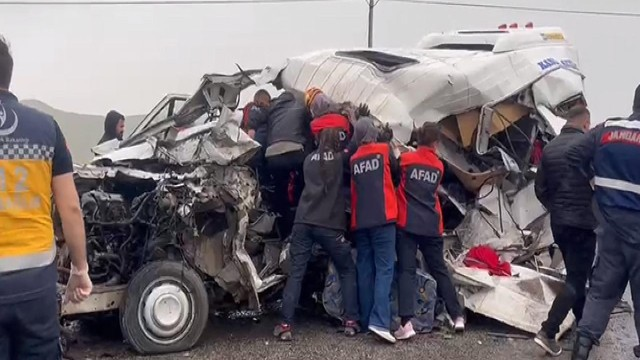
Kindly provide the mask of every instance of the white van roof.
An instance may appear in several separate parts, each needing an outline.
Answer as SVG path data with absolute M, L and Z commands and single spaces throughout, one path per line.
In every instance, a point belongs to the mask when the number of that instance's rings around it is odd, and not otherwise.
M 512 28 L 488 30 L 462 30 L 458 31 L 429 34 L 422 39 L 418 45 L 419 49 L 446 49 L 457 50 L 490 51 L 495 53 L 499 53 L 520 50 L 534 47 L 549 46 L 568 45 L 565 34 L 561 28 L 555 27 L 541 27 L 539 28 Z

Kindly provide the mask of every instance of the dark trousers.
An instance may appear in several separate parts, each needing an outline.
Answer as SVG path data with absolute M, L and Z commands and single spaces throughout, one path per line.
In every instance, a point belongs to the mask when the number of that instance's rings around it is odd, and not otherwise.
M 58 315 L 58 307 L 55 287 L 50 287 L 35 298 L 17 303 L 5 304 L 0 304 L 0 359 L 15 360 L 61 360 L 61 352 L 59 339 L 60 333 L 60 327 Z
M 351 253 L 351 245 L 344 237 L 343 233 L 337 230 L 302 224 L 296 224 L 293 229 L 290 249 L 291 269 L 284 291 L 283 297 L 282 312 L 283 321 L 288 324 L 293 324 L 295 309 L 298 304 L 303 280 L 312 252 L 313 243 L 319 243 L 329 255 L 339 273 L 344 310 L 344 320 L 358 320 L 358 309 L 356 275 L 356 268 Z
M 361 326 L 366 329 L 369 325 L 384 329 L 390 329 L 391 317 L 391 307 L 390 298 L 394 272 L 396 231 L 395 223 L 381 226 L 357 230 L 353 233 L 357 250 L 357 264 L 358 288 Z
M 633 224 L 629 225 L 623 223 L 615 224 L 600 221 L 600 227 L 596 230 L 598 247 L 595 263 L 590 281 L 590 286 L 587 296 L 582 318 L 578 326 L 578 332 L 584 336 L 588 337 L 597 342 L 606 330 L 611 312 L 620 301 L 629 283 L 634 306 L 634 318 L 637 333 L 640 328 L 640 233 L 635 232 L 628 234 L 629 237 L 620 235 L 616 228 L 621 227 L 631 228 L 638 226 Z
M 280 214 L 277 223 L 281 238 L 285 238 L 290 235 L 293 224 L 294 215 L 291 209 L 291 205 L 289 201 L 288 190 L 292 172 L 297 173 L 295 176 L 294 191 L 297 200 L 304 186 L 304 180 L 302 174 L 302 170 L 306 154 L 303 150 L 276 155 L 266 158 L 267 169 L 270 173 L 274 188 L 274 195 L 272 201 L 272 206 L 274 211 Z
M 586 283 L 590 274 L 595 254 L 596 236 L 594 231 L 570 226 L 552 224 L 551 228 L 555 242 L 561 251 L 566 268 L 567 275 L 565 285 L 554 301 L 548 314 L 548 318 L 541 326 L 549 338 L 555 338 L 562 323 L 571 309 L 572 309 L 578 323 L 582 317 L 586 296 Z
M 442 237 L 429 237 L 417 235 L 398 230 L 397 250 L 398 260 L 398 267 L 400 272 L 398 282 L 398 312 L 400 317 L 414 317 L 415 311 L 416 295 L 416 277 L 417 261 L 416 257 L 418 248 L 422 253 L 426 264 L 427 270 L 437 282 L 437 294 L 444 300 L 448 313 L 454 320 L 462 314 L 456 291 L 444 260 L 443 247 L 443 241 Z

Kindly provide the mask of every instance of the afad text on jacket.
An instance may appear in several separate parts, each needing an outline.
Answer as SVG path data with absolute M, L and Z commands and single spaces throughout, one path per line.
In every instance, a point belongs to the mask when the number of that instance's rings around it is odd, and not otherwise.
M 398 214 L 396 195 L 392 177 L 390 159 L 391 153 L 389 145 L 385 143 L 362 144 L 350 159 L 351 181 L 352 197 L 351 206 L 352 210 L 351 219 L 351 226 L 354 230 L 370 228 L 395 222 Z
M 441 236 L 443 232 L 443 224 L 441 208 L 437 192 L 438 187 L 442 179 L 444 171 L 443 164 L 435 152 L 433 148 L 420 146 L 416 151 L 403 153 L 400 158 L 401 180 L 398 189 L 398 227 L 407 232 L 421 236 L 436 237 Z

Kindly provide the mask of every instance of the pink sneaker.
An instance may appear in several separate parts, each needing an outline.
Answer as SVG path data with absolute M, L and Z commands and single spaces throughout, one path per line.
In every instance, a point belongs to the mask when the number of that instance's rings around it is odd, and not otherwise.
M 406 340 L 411 338 L 415 336 L 417 334 L 416 333 L 413 328 L 411 321 L 408 321 L 405 326 L 400 326 L 394 333 L 395 338 L 399 340 Z

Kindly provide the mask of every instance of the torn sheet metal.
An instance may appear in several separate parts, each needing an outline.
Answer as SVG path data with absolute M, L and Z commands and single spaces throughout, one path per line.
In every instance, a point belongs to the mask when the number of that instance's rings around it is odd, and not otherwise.
M 243 163 L 249 160 L 255 153 L 260 145 L 254 141 L 243 131 L 239 128 L 239 124 L 232 120 L 230 110 L 226 109 L 221 115 L 219 120 L 183 129 L 170 128 L 166 139 L 161 141 L 154 137 L 147 138 L 144 142 L 119 149 L 105 155 L 99 156 L 92 160 L 92 164 L 101 164 L 106 162 L 117 163 L 128 161 L 136 161 L 153 159 L 163 163 L 175 165 L 182 165 L 206 163 L 211 163 L 224 166 L 233 163 Z
M 161 137 L 164 132 L 172 127 L 187 127 L 199 119 L 213 115 L 214 110 L 226 107 L 234 110 L 238 105 L 240 92 L 244 89 L 254 84 L 252 77 L 260 75 L 260 71 L 253 70 L 240 72 L 231 75 L 211 74 L 204 75 L 201 83 L 194 95 L 190 97 L 178 111 L 174 116 L 154 122 L 153 124 L 149 123 L 142 129 L 136 129 L 136 132 L 122 142 L 121 147 L 131 146 L 150 137 Z
M 213 184 L 218 184 L 225 193 L 222 197 L 231 197 L 225 202 L 232 206 L 232 210 L 227 212 L 227 221 L 232 229 L 226 232 L 226 243 L 231 243 L 231 257 L 235 266 L 235 270 L 227 264 L 219 276 L 215 278 L 218 283 L 229 289 L 237 289 L 231 292 L 237 302 L 244 300 L 247 295 L 251 309 L 257 310 L 261 309 L 259 294 L 284 280 L 285 275 L 269 274 L 262 279 L 251 257 L 248 253 L 245 246 L 249 224 L 249 211 L 256 207 L 258 186 L 255 178 L 248 168 L 239 166 L 231 167 L 220 167 L 221 171 L 213 172 L 213 176 L 206 180 Z M 244 286 L 236 287 L 234 275 L 236 270 L 240 276 L 237 280 Z
M 540 203 L 535 194 L 535 183 L 532 181 L 514 195 L 509 206 L 513 221 L 522 229 L 528 229 L 531 224 L 538 219 L 548 213 L 547 212 L 543 205 Z
M 186 173 L 168 172 L 159 173 L 135 169 L 123 166 L 116 166 L 74 165 L 74 175 L 76 178 L 87 179 L 104 179 L 108 178 L 113 179 L 120 175 L 134 179 L 159 181 L 168 179 L 172 179 L 180 181 L 204 178 L 210 172 L 203 166 L 198 167 L 191 171 Z
M 520 47 L 508 52 L 493 52 L 433 49 L 355 50 L 346 51 L 326 50 L 291 58 L 281 74 L 280 79 L 285 89 L 300 92 L 312 87 L 318 87 L 337 102 L 367 103 L 373 115 L 382 121 L 390 124 L 396 137 L 403 143 L 409 142 L 411 130 L 425 122 L 437 122 L 451 115 L 461 114 L 493 102 L 499 102 L 538 82 L 538 86 L 546 95 L 544 102 L 555 106 L 564 97 L 583 93 L 582 76 L 576 67 L 569 68 L 561 66 L 550 68 L 543 66 L 545 59 L 555 59 L 559 62 L 578 64 L 577 51 L 565 42 L 542 44 L 527 43 L 525 38 Z M 558 86 L 551 94 L 547 94 L 551 85 Z M 547 81 L 538 81 L 547 76 L 551 78 Z
M 545 321 L 553 301 L 563 285 L 562 281 L 527 268 L 512 264 L 513 277 L 490 276 L 486 270 L 476 269 L 465 267 L 455 267 L 454 272 L 454 280 L 463 285 L 461 289 L 465 307 L 473 311 L 530 333 L 537 333 L 540 329 L 540 324 Z M 575 319 L 571 312 L 560 326 L 559 337 L 570 328 Z

